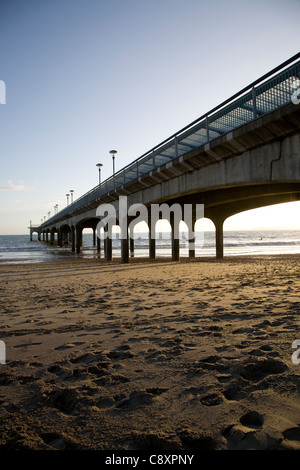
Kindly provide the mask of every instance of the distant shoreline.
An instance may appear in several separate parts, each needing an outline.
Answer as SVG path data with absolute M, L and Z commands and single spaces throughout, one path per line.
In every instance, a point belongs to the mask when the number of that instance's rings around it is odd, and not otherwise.
M 58 246 L 56 239 L 53 244 L 35 240 L 31 242 L 28 236 L 15 235 L 11 236 L 0 236 L 0 265 L 13 264 L 31 264 L 37 262 L 54 261 L 64 259 L 99 259 L 99 254 L 93 243 L 93 235 L 83 233 L 83 243 L 80 254 L 72 252 L 70 245 Z M 278 232 L 272 231 L 246 231 L 224 232 L 224 256 L 259 256 L 283 254 L 283 255 L 300 253 L 300 231 L 283 231 Z M 214 232 L 206 232 L 197 235 L 195 253 L 197 259 L 214 258 L 216 253 Z M 134 241 L 134 257 L 130 254 L 130 262 L 136 258 L 146 259 L 149 255 L 149 247 L 148 234 L 136 234 Z M 156 259 L 171 258 L 171 241 L 168 233 L 163 232 L 156 241 Z M 186 259 L 189 255 L 189 247 L 187 237 L 183 236 L 180 241 L 180 259 Z M 118 261 L 121 257 L 121 241 L 115 236 L 112 241 L 113 249 L 113 260 Z M 101 263 L 104 262 L 104 243 L 101 239 Z
M 186 257 L 182 257 L 177 261 L 173 261 L 170 257 L 162 256 L 158 256 L 154 259 L 150 259 L 149 257 L 131 257 L 128 264 L 123 264 L 120 257 L 115 257 L 110 261 L 106 261 L 104 257 L 99 258 L 95 257 L 89 257 L 80 255 L 67 257 L 54 257 L 50 259 L 38 261 L 20 262 L 0 262 L 0 267 L 3 266 L 7 267 L 26 266 L 37 267 L 41 265 L 67 264 L 74 264 L 79 266 L 83 264 L 90 265 L 103 266 L 114 265 L 129 266 L 132 264 L 144 264 L 148 265 L 155 264 L 171 264 L 169 265 L 196 263 L 223 263 L 239 263 L 255 261 L 290 260 L 300 258 L 300 253 L 284 253 L 280 254 L 264 254 L 226 255 L 221 260 L 213 256 L 207 256 L 191 258 Z

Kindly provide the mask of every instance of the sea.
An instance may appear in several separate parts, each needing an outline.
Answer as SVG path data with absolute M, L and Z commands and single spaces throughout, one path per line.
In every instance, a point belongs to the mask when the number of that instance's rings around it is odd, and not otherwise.
M 19 264 L 55 261 L 59 259 L 76 258 L 99 258 L 97 250 L 93 243 L 93 235 L 89 233 L 83 233 L 83 244 L 80 254 L 73 253 L 70 247 L 60 247 L 37 240 L 37 235 L 30 241 L 30 235 L 0 235 L 0 264 Z M 300 253 L 300 230 L 256 230 L 251 231 L 224 231 L 224 256 L 271 255 Z M 202 233 L 196 237 L 195 251 L 196 257 L 215 257 L 215 233 L 211 231 Z M 171 244 L 170 233 L 161 231 L 156 241 L 156 257 L 171 257 Z M 136 233 L 134 243 L 134 257 L 148 257 L 149 253 L 148 233 Z M 180 242 L 180 257 L 188 257 L 188 243 L 185 233 L 181 233 Z M 114 234 L 113 243 L 113 258 L 121 257 L 121 241 L 118 237 L 118 234 Z M 101 255 L 103 258 L 103 239 Z

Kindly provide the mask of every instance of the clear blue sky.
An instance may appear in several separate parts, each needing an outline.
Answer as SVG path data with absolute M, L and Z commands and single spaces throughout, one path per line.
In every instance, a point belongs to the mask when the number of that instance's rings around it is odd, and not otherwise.
M 97 162 L 103 163 L 102 180 L 112 174 L 112 162 L 108 150 L 117 149 L 116 166 L 118 170 L 169 136 L 299 51 L 300 39 L 300 0 L 183 0 L 0 0 L 0 79 L 6 83 L 6 105 L 0 105 L 0 234 L 27 234 L 29 221 L 37 225 L 57 203 L 60 209 L 66 205 L 66 193 L 73 188 L 75 200 L 98 183 Z M 295 208 L 299 210 L 299 203 L 293 203 L 291 211 L 271 208 L 258 219 L 240 216 L 230 228 L 246 228 L 271 224 L 297 227 Z

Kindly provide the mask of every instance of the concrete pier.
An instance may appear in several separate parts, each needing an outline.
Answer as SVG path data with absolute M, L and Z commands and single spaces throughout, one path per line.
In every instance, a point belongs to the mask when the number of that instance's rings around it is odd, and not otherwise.
M 67 238 L 74 252 L 80 253 L 82 242 L 82 230 L 90 227 L 93 231 L 93 245 L 101 252 L 95 229 L 101 218 L 97 214 L 97 207 L 106 205 L 113 208 L 118 213 L 119 198 L 126 196 L 128 208 L 142 206 L 148 210 L 145 220 L 149 228 L 149 258 L 154 259 L 156 255 L 156 240 L 151 234 L 151 207 L 158 204 L 179 205 L 183 207 L 188 204 L 194 207 L 198 204 L 204 206 L 204 216 L 213 221 L 215 228 L 215 239 L 216 259 L 224 258 L 223 226 L 227 218 L 240 212 L 269 205 L 300 200 L 300 105 L 291 101 L 286 91 L 281 97 L 279 83 L 283 83 L 283 89 L 293 91 L 290 84 L 292 80 L 300 78 L 300 62 L 298 56 L 289 61 L 247 87 L 238 94 L 177 133 L 89 192 L 39 226 L 30 226 L 30 237 L 35 232 L 47 242 L 54 243 L 54 234 L 58 233 L 58 243 L 62 245 Z M 180 245 L 178 235 L 178 220 L 171 217 L 169 221 L 172 229 L 171 244 L 173 261 L 180 259 Z M 134 254 L 134 243 L 132 235 L 127 232 L 121 243 L 121 261 L 126 264 Z M 105 225 L 104 256 L 107 261 L 112 261 L 112 229 Z M 197 219 L 194 213 L 188 237 L 190 257 L 195 258 L 195 239 L 192 233 Z M 245 109 L 248 113 L 242 118 L 241 109 Z

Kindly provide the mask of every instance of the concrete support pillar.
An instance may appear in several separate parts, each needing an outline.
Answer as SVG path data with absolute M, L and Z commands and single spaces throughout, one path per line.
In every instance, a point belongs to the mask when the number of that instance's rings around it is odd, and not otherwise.
M 192 227 L 189 227 L 188 236 L 189 253 L 189 257 L 191 258 L 195 258 L 195 244 L 196 240 L 195 233 L 195 229 L 196 219 L 193 219 L 192 223 Z
M 151 259 L 155 259 L 156 257 L 156 242 L 155 238 L 151 238 L 151 233 L 149 230 L 149 258 Z
M 132 227 L 130 227 L 130 236 L 129 240 L 130 244 L 130 257 L 134 257 L 134 231 Z
M 80 227 L 76 227 L 76 252 L 79 253 L 80 253 L 82 242 L 82 228 Z
M 156 237 L 155 231 L 154 229 L 152 234 L 151 227 L 151 215 L 149 215 L 148 218 L 149 237 L 149 258 L 151 259 L 155 259 L 156 255 Z
M 54 243 L 54 231 L 51 231 L 50 236 L 50 244 L 53 245 Z
M 96 246 L 96 230 L 97 229 L 93 228 L 93 246 Z
M 72 248 L 72 252 L 75 252 L 76 250 L 76 241 L 75 232 L 75 228 L 73 225 L 71 228 L 71 240 Z
M 106 241 L 106 260 L 108 261 L 112 261 L 112 240 L 111 238 L 107 238 Z
M 128 227 L 127 227 L 124 234 L 123 232 L 121 235 L 122 236 L 121 241 L 121 257 L 122 263 L 128 263 L 129 261 L 129 242 L 128 231 Z
M 99 227 L 97 225 L 96 230 L 96 240 L 97 252 L 99 255 L 100 258 L 101 256 L 101 232 Z M 105 246 L 105 243 L 104 244 Z
M 172 252 L 172 260 L 174 261 L 178 261 L 180 256 L 179 251 L 179 246 L 180 242 L 179 237 L 179 225 L 177 228 L 175 224 L 177 223 L 174 218 L 174 214 L 172 212 L 171 214 L 170 220 L 171 228 L 171 232 Z
M 41 235 L 39 231 L 38 234 L 38 241 L 41 241 Z
M 48 230 L 46 233 L 46 243 L 50 242 L 49 241 L 48 236 Z
M 107 225 L 104 229 L 105 233 L 105 256 L 107 261 L 111 261 L 112 259 L 112 231 Z
M 70 232 L 64 232 L 63 235 L 63 242 L 65 245 L 69 245 L 70 241 Z
M 130 237 L 130 257 L 134 257 L 134 238 Z
M 224 254 L 223 234 L 223 229 L 224 219 L 222 218 L 216 218 L 216 219 L 212 221 L 214 222 L 216 229 L 216 258 L 221 259 L 223 258 Z
M 58 233 L 58 244 L 61 248 L 63 244 L 63 235 L 61 230 L 59 228 Z

